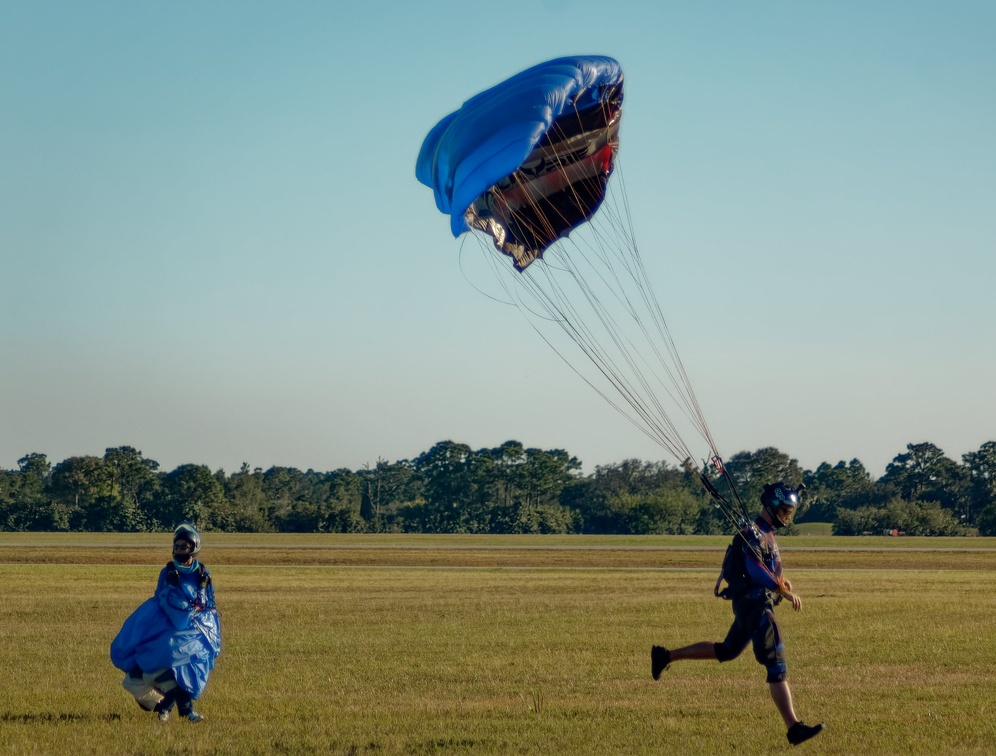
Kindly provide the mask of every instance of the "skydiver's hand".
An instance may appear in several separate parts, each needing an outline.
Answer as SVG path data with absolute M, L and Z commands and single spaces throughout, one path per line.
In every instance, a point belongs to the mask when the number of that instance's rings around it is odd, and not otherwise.
M 783 577 L 782 580 L 782 584 L 787 591 L 791 592 L 792 588 L 792 584 L 791 583 L 788 579 Z
M 784 598 L 788 599 L 791 603 L 794 611 L 801 611 L 802 605 L 802 601 L 800 597 L 786 588 L 781 594 Z

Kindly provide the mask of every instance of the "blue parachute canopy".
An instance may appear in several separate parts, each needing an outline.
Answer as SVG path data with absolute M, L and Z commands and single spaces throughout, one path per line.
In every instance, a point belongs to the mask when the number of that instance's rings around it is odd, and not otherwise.
M 112 643 L 110 651 L 112 664 L 126 673 L 137 666 L 144 671 L 172 669 L 179 685 L 196 699 L 203 691 L 221 648 L 220 621 L 216 610 L 212 609 L 194 614 L 185 626 L 177 628 L 175 621 L 161 606 L 158 598 L 152 597 L 142 604 L 127 619 Z
M 520 270 L 539 256 L 548 245 L 591 217 L 601 203 L 618 145 L 618 129 L 621 112 L 623 72 L 617 60 L 602 56 L 577 56 L 551 60 L 528 69 L 467 101 L 462 107 L 439 122 L 426 136 L 415 167 L 418 180 L 433 189 L 438 210 L 450 216 L 452 234 L 456 237 L 473 227 L 492 235 L 499 250 L 513 257 Z
M 181 574 L 168 566 L 161 571 L 155 595 L 140 605 L 125 621 L 110 647 L 111 662 L 119 669 L 130 674 L 137 668 L 143 672 L 172 669 L 177 683 L 195 699 L 202 693 L 221 649 L 221 626 L 214 599 L 214 591 L 206 570 L 196 570 Z

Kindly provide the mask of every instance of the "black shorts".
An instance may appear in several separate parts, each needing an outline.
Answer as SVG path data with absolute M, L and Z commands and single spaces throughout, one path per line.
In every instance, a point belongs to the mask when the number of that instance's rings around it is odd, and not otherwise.
M 768 599 L 749 599 L 745 597 L 733 598 L 734 620 L 724 641 L 716 645 L 715 649 L 717 658 L 721 663 L 738 657 L 751 642 L 756 660 L 767 669 L 767 683 L 784 681 L 787 676 L 787 667 L 784 655 L 784 645 L 774 615 L 774 604 Z

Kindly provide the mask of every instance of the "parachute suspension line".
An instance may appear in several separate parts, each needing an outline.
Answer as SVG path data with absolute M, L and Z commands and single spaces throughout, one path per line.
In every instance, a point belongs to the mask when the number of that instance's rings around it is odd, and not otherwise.
M 604 273 L 615 277 L 616 286 L 607 288 L 617 296 L 634 288 L 639 295 L 645 312 L 649 313 L 657 332 L 656 337 L 650 334 L 644 320 L 631 302 L 627 301 L 625 306 L 631 318 L 636 322 L 648 344 L 655 353 L 657 363 L 665 369 L 671 385 L 679 387 L 680 401 L 668 390 L 673 400 L 685 408 L 687 416 L 715 453 L 715 445 L 658 303 L 652 292 L 636 240 L 624 187 L 621 193 L 622 209 L 616 205 L 616 193 L 608 192 L 598 214 L 589 224 L 597 240 L 605 236 L 603 229 L 611 232 L 616 241 L 602 241 L 596 251 L 602 266 L 595 273 L 601 277 Z M 624 183 L 621 169 L 616 165 L 614 175 L 617 182 Z M 669 355 L 670 362 L 660 353 L 659 344 L 664 344 Z M 628 274 L 629 283 L 624 283 L 620 278 L 620 269 Z M 635 350 L 636 354 L 646 361 L 639 350 Z
M 549 252 L 542 264 L 532 266 L 521 275 L 526 279 L 545 275 L 546 285 L 536 284 L 532 290 L 533 297 L 546 303 L 552 318 L 556 319 L 633 408 L 653 433 L 649 436 L 680 458 L 688 450 L 669 441 L 681 439 L 673 425 L 668 430 L 660 429 L 659 420 L 667 420 L 667 416 L 646 380 L 646 371 L 641 370 L 634 359 L 642 354 L 624 336 L 626 329 L 622 329 L 588 283 L 589 277 L 579 270 L 574 258 L 588 263 L 593 277 L 618 300 L 626 288 L 616 276 L 611 283 L 605 277 L 617 268 L 608 258 L 607 251 L 620 250 L 621 244 L 602 241 L 598 226 L 589 225 L 597 243 L 587 250 L 596 253 L 588 256 L 575 238 L 560 241 L 561 245 L 572 244 L 578 249 L 571 252 Z M 630 374 L 642 384 L 642 390 L 635 389 L 624 377 L 625 371 L 619 368 L 589 329 L 581 329 L 588 322 L 571 306 L 572 298 L 564 294 L 558 276 L 567 279 L 571 286 L 581 292 L 591 311 L 595 314 L 611 344 L 627 365 Z M 631 303 L 624 303 L 629 317 L 638 322 L 639 316 Z M 641 396 L 653 403 L 655 409 L 647 409 Z M 592 259 L 601 260 L 601 265 L 593 264 Z M 616 254 L 624 264 L 627 260 Z
M 703 425 L 691 385 L 680 366 L 677 351 L 667 329 L 657 301 L 652 292 L 629 219 L 628 205 L 624 205 L 622 214 L 613 204 L 615 196 L 611 191 L 595 219 L 589 223 L 595 243 L 584 247 L 587 237 L 572 238 L 578 254 L 566 253 L 562 255 L 570 265 L 575 258 L 588 265 L 607 290 L 615 297 L 638 328 L 657 361 L 651 366 L 645 353 L 630 343 L 630 348 L 621 348 L 630 363 L 633 373 L 642 380 L 647 374 L 652 375 L 700 433 Z M 654 404 L 656 415 L 666 417 L 667 413 L 657 400 L 657 393 L 647 382 L 643 383 L 644 394 Z M 575 266 L 573 273 L 582 286 L 590 279 Z M 642 312 L 650 315 L 654 328 L 649 328 Z M 626 334 L 626 329 L 607 326 L 617 334 Z M 634 358 L 639 359 L 647 370 L 642 370 L 633 363 Z M 638 296 L 642 309 L 631 299 L 634 293 Z M 667 374 L 667 381 L 659 375 L 659 368 Z M 593 290 L 588 286 L 590 296 L 595 297 Z M 661 352 L 662 343 L 668 356 Z M 618 165 L 615 175 L 620 176 Z
M 633 409 L 647 428 L 643 427 L 598 389 L 598 393 L 653 440 L 663 446 L 680 461 L 690 455 L 688 450 L 645 378 L 646 371 L 640 370 L 634 358 L 639 352 L 620 335 L 626 331 L 621 329 L 574 264 L 573 255 L 569 253 L 554 255 L 550 254 L 540 263 L 521 274 L 511 273 L 511 284 L 504 283 L 508 277 L 499 277 L 510 296 L 518 301 L 522 310 L 536 315 L 534 305 L 545 310 L 546 317 L 559 325 Z M 582 300 L 596 315 L 596 324 L 600 323 L 607 333 L 599 339 L 588 326 L 588 319 L 582 317 L 573 303 L 574 299 L 565 293 L 561 279 L 582 294 Z M 555 347 L 547 336 L 533 323 L 534 328 L 589 385 L 593 385 L 561 351 Z M 620 354 L 629 369 L 625 371 L 607 351 L 610 346 Z M 509 285 L 526 292 L 534 306 L 527 305 L 523 293 L 513 294 Z M 634 388 L 632 378 L 626 378 L 627 372 L 643 383 L 639 388 Z M 488 261 L 499 261 L 492 248 Z M 592 264 L 588 255 L 580 255 L 580 259 Z M 597 276 L 603 275 L 602 270 L 594 266 Z
M 548 274 L 544 280 L 537 282 L 530 276 L 509 271 L 505 263 L 481 237 L 477 237 L 481 243 L 484 257 L 493 268 L 497 279 L 526 316 L 527 321 L 539 335 L 569 367 L 612 407 L 653 441 L 663 446 L 678 458 L 685 452 L 660 433 L 654 434 L 648 425 L 652 426 L 652 418 L 645 424 L 640 423 L 578 367 L 575 360 L 569 358 L 533 320 L 539 318 L 556 323 L 571 339 L 597 368 L 605 380 L 613 386 L 618 394 L 629 400 L 632 396 L 621 376 L 621 371 L 611 366 L 612 362 L 578 314 L 556 279 Z M 537 312 L 537 307 L 545 311 L 544 316 Z M 533 274 L 542 277 L 539 268 Z
M 549 248 L 542 260 L 509 277 L 506 261 L 479 235 L 488 261 L 510 297 L 524 314 L 556 323 L 631 409 L 627 410 L 584 374 L 532 319 L 526 316 L 532 327 L 557 355 L 613 408 L 648 437 L 675 457 L 681 463 L 693 455 L 661 402 L 651 378 L 678 407 L 707 444 L 713 458 L 719 460 L 718 450 L 653 290 L 636 242 L 625 192 L 620 195 L 609 191 L 596 216 L 586 225 L 587 232 L 579 232 Z M 738 532 L 751 518 L 724 466 L 719 467 L 733 495 L 734 503 L 721 496 L 705 477 L 699 477 L 714 502 Z M 652 366 L 646 353 L 635 346 L 606 303 L 601 300 L 595 287 L 608 293 L 638 329 L 656 360 Z M 565 287 L 578 292 L 604 333 L 596 335 Z M 531 217 L 553 226 L 536 201 L 530 198 Z M 508 217 L 526 227 L 530 220 L 506 207 Z M 617 164 L 615 175 L 620 182 L 623 176 Z M 537 228 L 537 233 L 548 233 L 548 228 Z
M 643 303 L 657 330 L 658 342 L 644 331 L 648 343 L 655 349 L 658 343 L 665 344 L 670 363 L 660 354 L 656 354 L 659 361 L 665 368 L 672 383 L 681 386 L 680 395 L 688 411 L 686 417 L 694 416 L 693 423 L 707 444 L 719 472 L 726 481 L 735 503 L 724 501 L 734 514 L 730 519 L 734 524 L 750 522 L 750 512 L 740 496 L 735 483 L 722 461 L 716 444 L 659 304 L 651 289 L 642 256 L 639 251 L 626 197 L 624 175 L 621 169 L 617 164 L 614 174 L 616 180 L 623 185 L 620 194 L 607 193 L 605 202 L 600 210 L 610 228 L 621 231 L 621 235 L 627 239 L 628 247 L 615 247 L 629 249 L 631 256 L 620 258 L 643 296 Z M 705 478 L 703 484 L 711 497 L 719 493 Z M 668 365 L 673 365 L 680 379 L 671 372 Z M 617 195 L 622 201 L 621 209 L 616 201 Z M 634 319 L 644 326 L 643 321 L 634 315 Z
M 701 412 L 697 411 L 697 405 L 691 385 L 680 366 L 678 354 L 649 285 L 645 270 L 640 260 L 638 248 L 634 241 L 632 245 L 630 258 L 625 260 L 625 268 L 640 297 L 645 312 L 649 313 L 656 332 L 652 334 L 646 323 L 632 303 L 628 305 L 631 316 L 640 328 L 646 342 L 652 349 L 659 365 L 665 370 L 670 385 L 676 387 L 677 397 L 669 391 L 672 397 L 683 409 L 686 416 L 700 432 L 702 427 Z M 666 358 L 661 351 L 662 343 L 668 354 Z M 610 269 L 617 270 L 619 266 L 611 266 Z
M 623 202 L 623 213 L 620 214 L 614 204 L 608 208 L 613 224 L 625 224 L 631 244 L 632 278 L 637 283 L 646 311 L 650 313 L 652 321 L 657 333 L 657 339 L 647 336 L 648 342 L 655 346 L 660 343 L 665 345 L 670 360 L 670 364 L 659 354 L 658 359 L 665 365 L 673 365 L 678 377 L 669 371 L 669 377 L 675 384 L 682 387 L 681 394 L 700 434 L 707 443 L 713 456 L 718 456 L 717 448 L 671 333 L 657 299 L 652 292 L 643 259 L 636 243 L 624 187 L 621 195 Z M 617 166 L 615 174 L 619 181 L 624 184 L 623 171 Z
M 681 404 L 681 396 L 676 394 L 647 362 L 645 356 L 625 335 L 625 329 L 621 327 L 593 289 L 587 285 L 587 278 L 574 263 L 572 255 L 566 256 L 574 280 L 585 295 L 592 310 L 596 312 L 626 366 L 625 370 L 619 367 L 610 368 L 621 377 L 625 374 L 632 376 L 631 382 L 627 382 L 626 398 L 647 425 L 654 429 L 655 435 L 668 437 L 683 454 L 687 450 L 680 437 L 678 430 L 670 420 L 651 382 L 652 377 L 676 404 Z M 622 302 L 629 316 L 638 322 L 638 315 L 629 302 Z M 591 259 L 582 254 L 580 261 L 591 265 Z M 660 366 L 666 370 L 666 363 Z
M 583 293 L 589 305 L 601 322 L 612 345 L 621 358 L 621 363 L 616 362 L 607 349 L 601 349 L 598 338 L 592 338 L 584 345 L 590 358 L 600 365 L 603 373 L 609 375 L 613 384 L 649 431 L 649 435 L 673 454 L 685 454 L 687 450 L 677 430 L 669 419 L 647 379 L 646 373 L 639 368 L 634 358 L 637 353 L 630 342 L 622 336 L 622 330 L 591 289 L 583 285 L 585 279 L 574 268 L 571 272 L 571 279 Z M 551 284 L 556 285 L 557 281 L 551 277 Z
M 629 412 L 579 369 L 573 361 L 534 323 L 530 322 L 534 329 L 572 370 L 593 389 L 614 409 L 650 439 L 678 458 L 687 451 L 673 438 L 655 426 L 655 417 L 646 415 L 641 409 L 638 400 L 617 368 L 613 367 L 611 359 L 599 348 L 598 343 L 585 329 L 578 327 L 570 315 L 564 313 L 572 308 L 563 298 L 561 290 L 552 295 L 535 285 L 522 284 L 531 297 L 547 310 L 550 319 L 556 322 L 596 367 L 602 376 L 631 407 Z M 631 411 L 636 411 L 642 423 L 632 416 Z M 522 294 L 511 294 L 521 298 Z M 529 308 L 523 303 L 523 309 Z
M 746 520 L 750 521 L 750 513 L 745 503 L 738 492 L 735 482 L 723 463 L 719 460 L 722 474 L 727 483 L 734 498 L 738 504 L 742 515 Z
M 729 473 L 723 461 L 719 456 L 715 454 L 710 462 L 727 483 L 733 495 L 735 503 L 729 501 L 715 486 L 707 475 L 708 464 L 703 465 L 701 471 L 695 468 L 690 457 L 685 460 L 682 465 L 686 472 L 697 477 L 705 490 L 713 500 L 718 508 L 722 510 L 738 528 L 745 527 L 751 520 L 749 511 L 737 491 L 732 477 Z

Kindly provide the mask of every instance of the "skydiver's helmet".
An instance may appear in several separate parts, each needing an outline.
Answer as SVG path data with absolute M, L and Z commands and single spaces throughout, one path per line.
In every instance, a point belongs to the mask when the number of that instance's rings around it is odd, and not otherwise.
M 765 485 L 760 498 L 763 508 L 770 515 L 774 528 L 781 528 L 788 523 L 800 502 L 799 492 L 795 489 L 786 486 L 783 482 L 779 481 L 778 483 Z
M 173 539 L 173 559 L 180 564 L 186 564 L 191 560 L 196 557 L 200 550 L 201 543 L 199 534 L 193 526 L 186 524 L 182 524 L 174 530 Z

